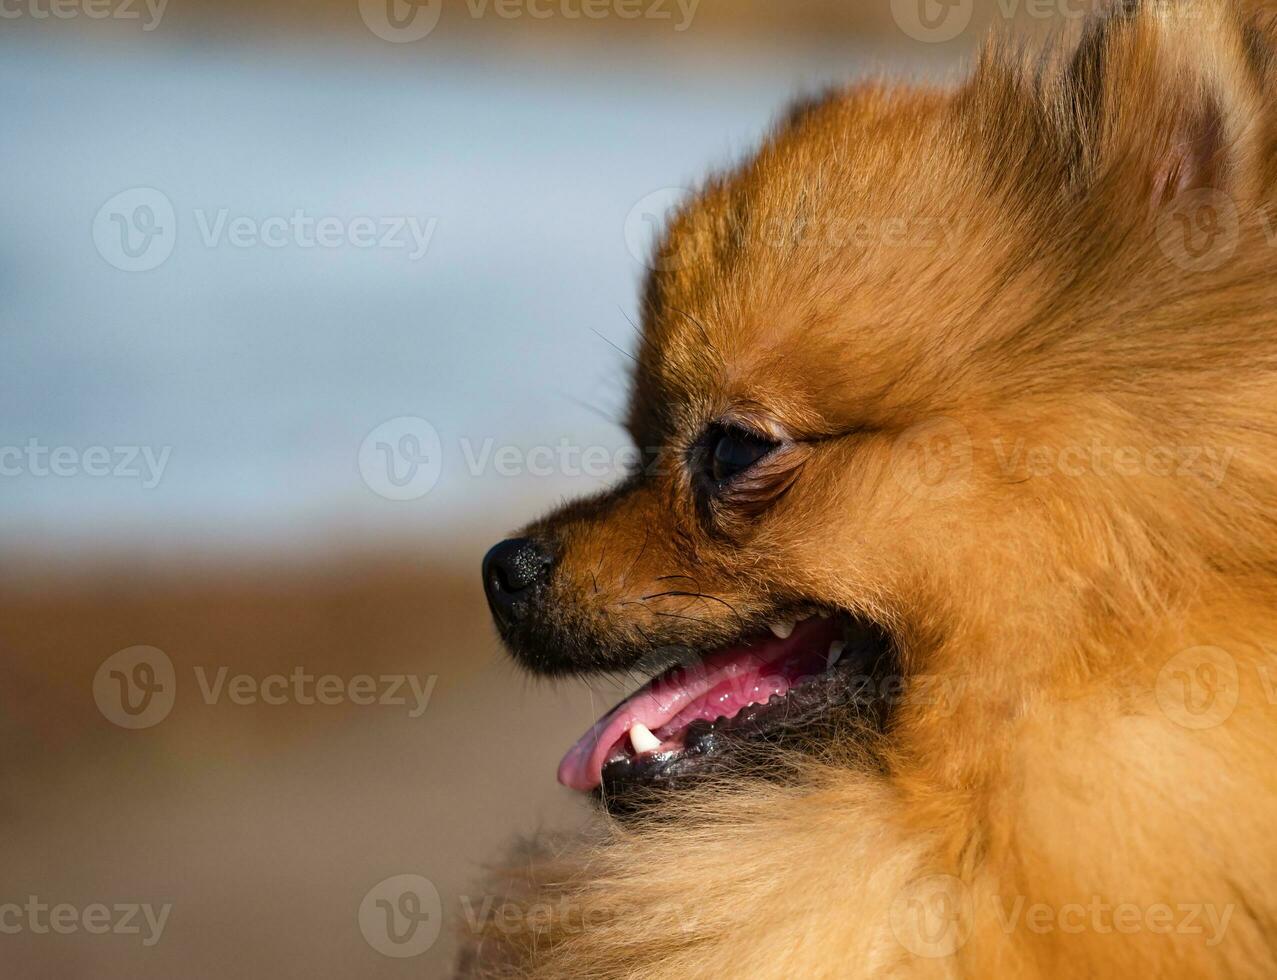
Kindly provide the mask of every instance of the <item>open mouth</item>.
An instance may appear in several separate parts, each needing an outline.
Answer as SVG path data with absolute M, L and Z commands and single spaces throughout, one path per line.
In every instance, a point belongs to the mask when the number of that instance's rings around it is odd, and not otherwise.
M 887 633 L 875 624 L 849 614 L 822 610 L 803 617 L 776 622 L 766 631 L 751 634 L 732 646 L 711 651 L 660 673 L 598 720 L 563 758 L 558 771 L 559 782 L 571 788 L 615 798 L 636 789 L 671 787 L 728 764 L 754 747 L 791 743 L 812 735 L 815 729 L 847 716 L 881 726 L 885 680 L 895 672 L 895 649 Z

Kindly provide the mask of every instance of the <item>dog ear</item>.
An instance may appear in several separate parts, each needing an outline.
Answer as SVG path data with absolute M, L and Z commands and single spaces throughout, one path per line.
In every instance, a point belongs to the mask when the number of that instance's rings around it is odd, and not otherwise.
M 1107 209 L 1137 207 L 1154 212 L 1182 192 L 1205 187 L 1221 191 L 1240 203 L 1258 201 L 1268 180 L 1265 161 L 1272 157 L 1273 132 L 1266 103 L 1274 91 L 1272 18 L 1246 15 L 1235 0 L 1115 0 L 1107 9 L 1086 21 L 1074 37 L 1052 47 L 1046 58 L 1028 59 L 997 38 L 988 45 L 968 91 L 967 106 L 975 106 L 984 131 L 994 134 L 1018 133 L 1018 144 L 989 147 L 995 163 L 1016 165 L 1015 181 L 1055 200 L 1061 190 Z
M 1156 209 L 1185 191 L 1210 187 L 1242 200 L 1255 200 L 1262 190 L 1267 133 L 1264 87 L 1271 55 L 1265 36 L 1255 25 L 1243 23 L 1236 4 L 1227 0 L 1158 0 L 1142 3 L 1121 2 L 1086 26 L 1061 81 L 1058 107 L 1075 143 L 1074 179 L 1101 189 L 1107 185 L 1131 198 L 1133 186 L 1144 192 L 1134 198 Z

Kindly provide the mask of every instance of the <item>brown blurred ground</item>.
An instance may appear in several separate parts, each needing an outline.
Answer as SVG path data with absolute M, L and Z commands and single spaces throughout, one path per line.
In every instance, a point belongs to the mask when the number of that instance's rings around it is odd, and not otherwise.
M 8 977 L 444 976 L 465 918 L 457 912 L 463 895 L 476 908 L 482 899 L 472 887 L 484 862 L 494 859 L 514 835 L 546 825 L 571 826 L 586 809 L 553 782 L 558 755 L 592 718 L 591 695 L 582 688 L 553 691 L 532 685 L 500 657 L 478 587 L 477 554 L 445 559 L 336 555 L 283 566 L 193 571 L 121 561 L 61 572 L 13 572 L 0 593 L 0 711 L 5 733 L 0 746 L 0 859 L 8 901 L 32 894 L 47 902 L 173 902 L 161 942 L 144 949 L 138 936 L 15 935 L 0 944 L 0 975 Z M 404 706 L 205 704 L 192 672 L 196 665 L 264 676 L 303 667 L 310 673 L 438 675 L 426 712 L 413 720 Z M 405 961 L 382 957 L 362 939 L 355 914 L 366 891 L 383 877 L 419 873 L 437 884 L 446 909 L 443 937 L 426 955 Z M 105 719 L 91 696 L 94 673 L 106 656 L 136 643 L 161 647 L 177 667 L 177 700 L 170 716 L 151 729 L 128 732 Z

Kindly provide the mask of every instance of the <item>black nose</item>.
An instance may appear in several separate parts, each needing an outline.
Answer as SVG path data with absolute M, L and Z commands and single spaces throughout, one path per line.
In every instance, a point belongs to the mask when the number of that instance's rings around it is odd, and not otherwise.
M 518 538 L 503 541 L 489 550 L 483 561 L 482 571 L 485 591 L 494 616 L 501 625 L 507 625 L 523 617 L 529 606 L 528 600 L 535 587 L 547 576 L 552 562 L 551 556 L 540 546 L 530 539 Z

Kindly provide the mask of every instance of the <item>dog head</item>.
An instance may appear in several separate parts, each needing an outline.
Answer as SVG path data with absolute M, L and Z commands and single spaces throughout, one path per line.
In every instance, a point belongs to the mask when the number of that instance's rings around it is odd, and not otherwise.
M 958 91 L 857 86 L 797 106 L 753 159 L 708 183 L 674 220 L 652 262 L 628 423 L 644 462 L 615 490 L 552 513 L 488 554 L 483 577 L 501 633 L 517 660 L 537 673 L 644 672 L 655 679 L 604 717 L 562 763 L 561 781 L 620 800 L 633 788 L 663 788 L 766 761 L 776 745 L 887 744 L 920 754 L 952 745 L 966 712 L 984 725 L 1022 710 L 1026 690 L 1050 690 L 1082 672 L 1120 668 L 1159 612 L 1265 560 L 1244 530 L 1273 520 L 1260 501 L 1274 453 L 1238 453 L 1255 442 L 1254 418 L 1272 418 L 1272 282 L 1262 220 L 1271 144 L 1268 55 L 1222 6 L 1106 17 L 1045 59 L 1030 62 L 996 45 Z

